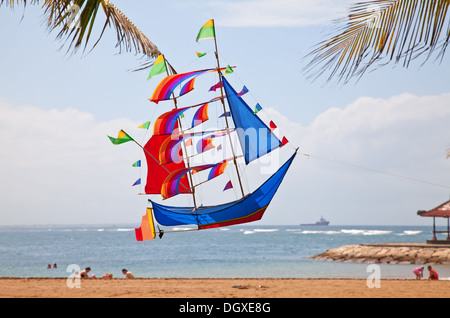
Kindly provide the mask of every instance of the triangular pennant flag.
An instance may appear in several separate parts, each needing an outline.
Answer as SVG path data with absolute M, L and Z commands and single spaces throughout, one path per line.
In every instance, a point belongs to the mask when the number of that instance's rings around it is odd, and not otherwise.
M 135 186 L 141 184 L 141 178 L 140 178 L 131 186 Z
M 133 165 L 131 166 L 136 167 L 141 167 L 141 160 L 136 161 L 138 162 L 133 163 Z
M 223 83 L 222 82 L 218 82 L 218 83 L 212 86 L 209 90 L 210 91 L 214 91 L 218 89 L 219 88 L 223 87 Z
M 238 93 L 237 96 L 240 97 L 247 93 L 249 90 L 245 87 L 247 86 L 244 86 L 241 92 Z
M 151 122 L 149 121 L 147 122 L 146 122 L 139 126 L 138 128 L 149 129 L 149 128 L 151 124 Z
M 215 33 L 214 20 L 212 19 L 210 19 L 203 25 L 198 34 L 196 39 L 197 43 L 199 40 L 210 39 L 215 39 Z
M 135 232 L 136 240 L 138 241 L 142 241 L 154 239 L 156 236 L 156 232 L 154 227 L 154 223 L 152 213 L 152 208 L 148 207 L 147 210 L 146 214 L 142 217 L 141 225 L 139 228 L 135 228 Z
M 167 71 L 164 55 L 160 54 L 158 57 L 155 61 L 151 69 L 147 80 L 150 80 L 151 77 L 155 76 Z
M 273 121 L 270 121 L 269 128 L 270 126 L 270 133 L 274 131 L 277 127 Z
M 261 112 L 262 108 L 259 104 L 258 102 L 255 107 L 254 114 L 257 114 L 260 110 Z
M 282 140 L 280 148 L 281 147 L 285 145 L 289 142 L 286 137 L 283 137 Z
M 228 181 L 223 190 L 223 191 L 233 188 L 233 186 L 231 182 L 231 181 L 232 180 Z
M 109 136 L 108 137 L 111 141 L 112 143 L 116 145 L 124 143 L 129 141 L 133 141 L 133 140 L 125 131 L 121 130 L 120 131 L 118 135 L 118 138 L 114 138 Z
M 226 116 L 231 117 L 231 112 L 227 112 L 225 113 L 220 116 L 219 117 L 219 118 L 224 117 Z
M 186 140 L 185 145 L 188 146 L 192 146 L 193 142 L 192 144 L 192 138 L 190 138 Z
M 195 52 L 198 57 L 199 58 L 200 58 L 206 55 L 208 53 L 203 53 Z
M 230 74 L 234 72 L 230 65 L 227 65 L 226 69 L 225 74 L 226 75 Z

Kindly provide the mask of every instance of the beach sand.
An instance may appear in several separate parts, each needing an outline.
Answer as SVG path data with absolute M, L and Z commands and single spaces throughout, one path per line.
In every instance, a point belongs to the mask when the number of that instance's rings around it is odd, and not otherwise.
M 103 279 L 85 279 L 80 281 L 80 288 L 68 288 L 66 278 L 0 278 L 0 298 L 7 298 L 450 298 L 450 281 L 404 280 L 380 280 L 380 288 L 369 288 L 365 279 L 243 279 L 238 278 L 230 279 L 173 279 L 139 279 L 130 280 L 119 278 L 109 280 Z

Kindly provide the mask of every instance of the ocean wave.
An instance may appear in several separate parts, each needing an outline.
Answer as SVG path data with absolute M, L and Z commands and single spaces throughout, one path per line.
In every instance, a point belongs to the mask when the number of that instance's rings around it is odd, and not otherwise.
M 392 232 L 393 231 L 385 230 L 364 230 L 352 229 L 348 230 L 342 229 L 341 232 L 345 234 L 358 235 L 382 235 L 391 234 Z
M 366 230 L 352 229 L 330 230 L 296 230 L 290 229 L 292 230 L 286 230 L 292 232 L 295 234 L 313 234 L 334 235 L 340 235 L 344 234 L 355 235 L 385 235 L 393 233 L 391 232 L 393 231 L 383 230 Z
M 410 235 L 417 235 L 423 232 L 423 231 L 418 230 L 416 231 L 410 230 L 406 230 L 401 233 L 396 234 L 399 236 Z
M 331 231 L 333 230 L 327 231 L 318 231 L 308 230 L 304 230 L 300 233 L 303 234 L 325 234 L 327 235 L 340 234 L 340 231 Z
M 240 231 L 242 232 L 243 230 L 243 234 L 247 234 L 262 233 L 266 233 L 279 231 L 279 229 L 261 229 L 245 230 L 241 229 Z
M 121 231 L 125 232 L 130 231 L 134 231 L 134 228 L 131 229 L 127 228 L 119 228 L 115 231 L 123 232 Z

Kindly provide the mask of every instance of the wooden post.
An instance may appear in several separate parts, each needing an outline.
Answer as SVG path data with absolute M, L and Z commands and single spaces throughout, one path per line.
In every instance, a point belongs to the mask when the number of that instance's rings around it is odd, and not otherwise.
M 450 219 L 448 216 L 447 218 L 447 240 L 449 240 L 450 242 L 450 226 L 449 219 Z
M 433 240 L 435 241 L 437 240 L 436 235 L 436 229 L 435 222 L 435 218 L 433 215 Z

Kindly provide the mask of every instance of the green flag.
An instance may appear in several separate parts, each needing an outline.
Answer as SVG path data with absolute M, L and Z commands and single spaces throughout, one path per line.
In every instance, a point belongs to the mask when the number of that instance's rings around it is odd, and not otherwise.
M 197 37 L 196 41 L 207 39 L 215 39 L 215 35 L 214 20 L 212 19 L 210 19 L 203 25 L 198 34 Z
M 133 163 L 133 165 L 131 166 L 136 167 L 141 167 L 141 160 L 136 161 L 138 162 Z
M 147 80 L 154 76 L 162 73 L 167 71 L 165 60 L 163 55 L 161 53 L 155 61 L 150 71 L 150 73 Z
M 227 65 L 226 69 L 225 74 L 226 75 L 230 74 L 234 72 L 230 65 Z
M 148 129 L 151 123 L 149 120 L 148 122 L 146 122 L 138 127 L 139 128 Z
M 118 135 L 118 138 L 115 138 L 108 136 L 112 143 L 116 145 L 118 145 L 129 141 L 133 141 L 133 140 L 125 131 L 121 130 Z

